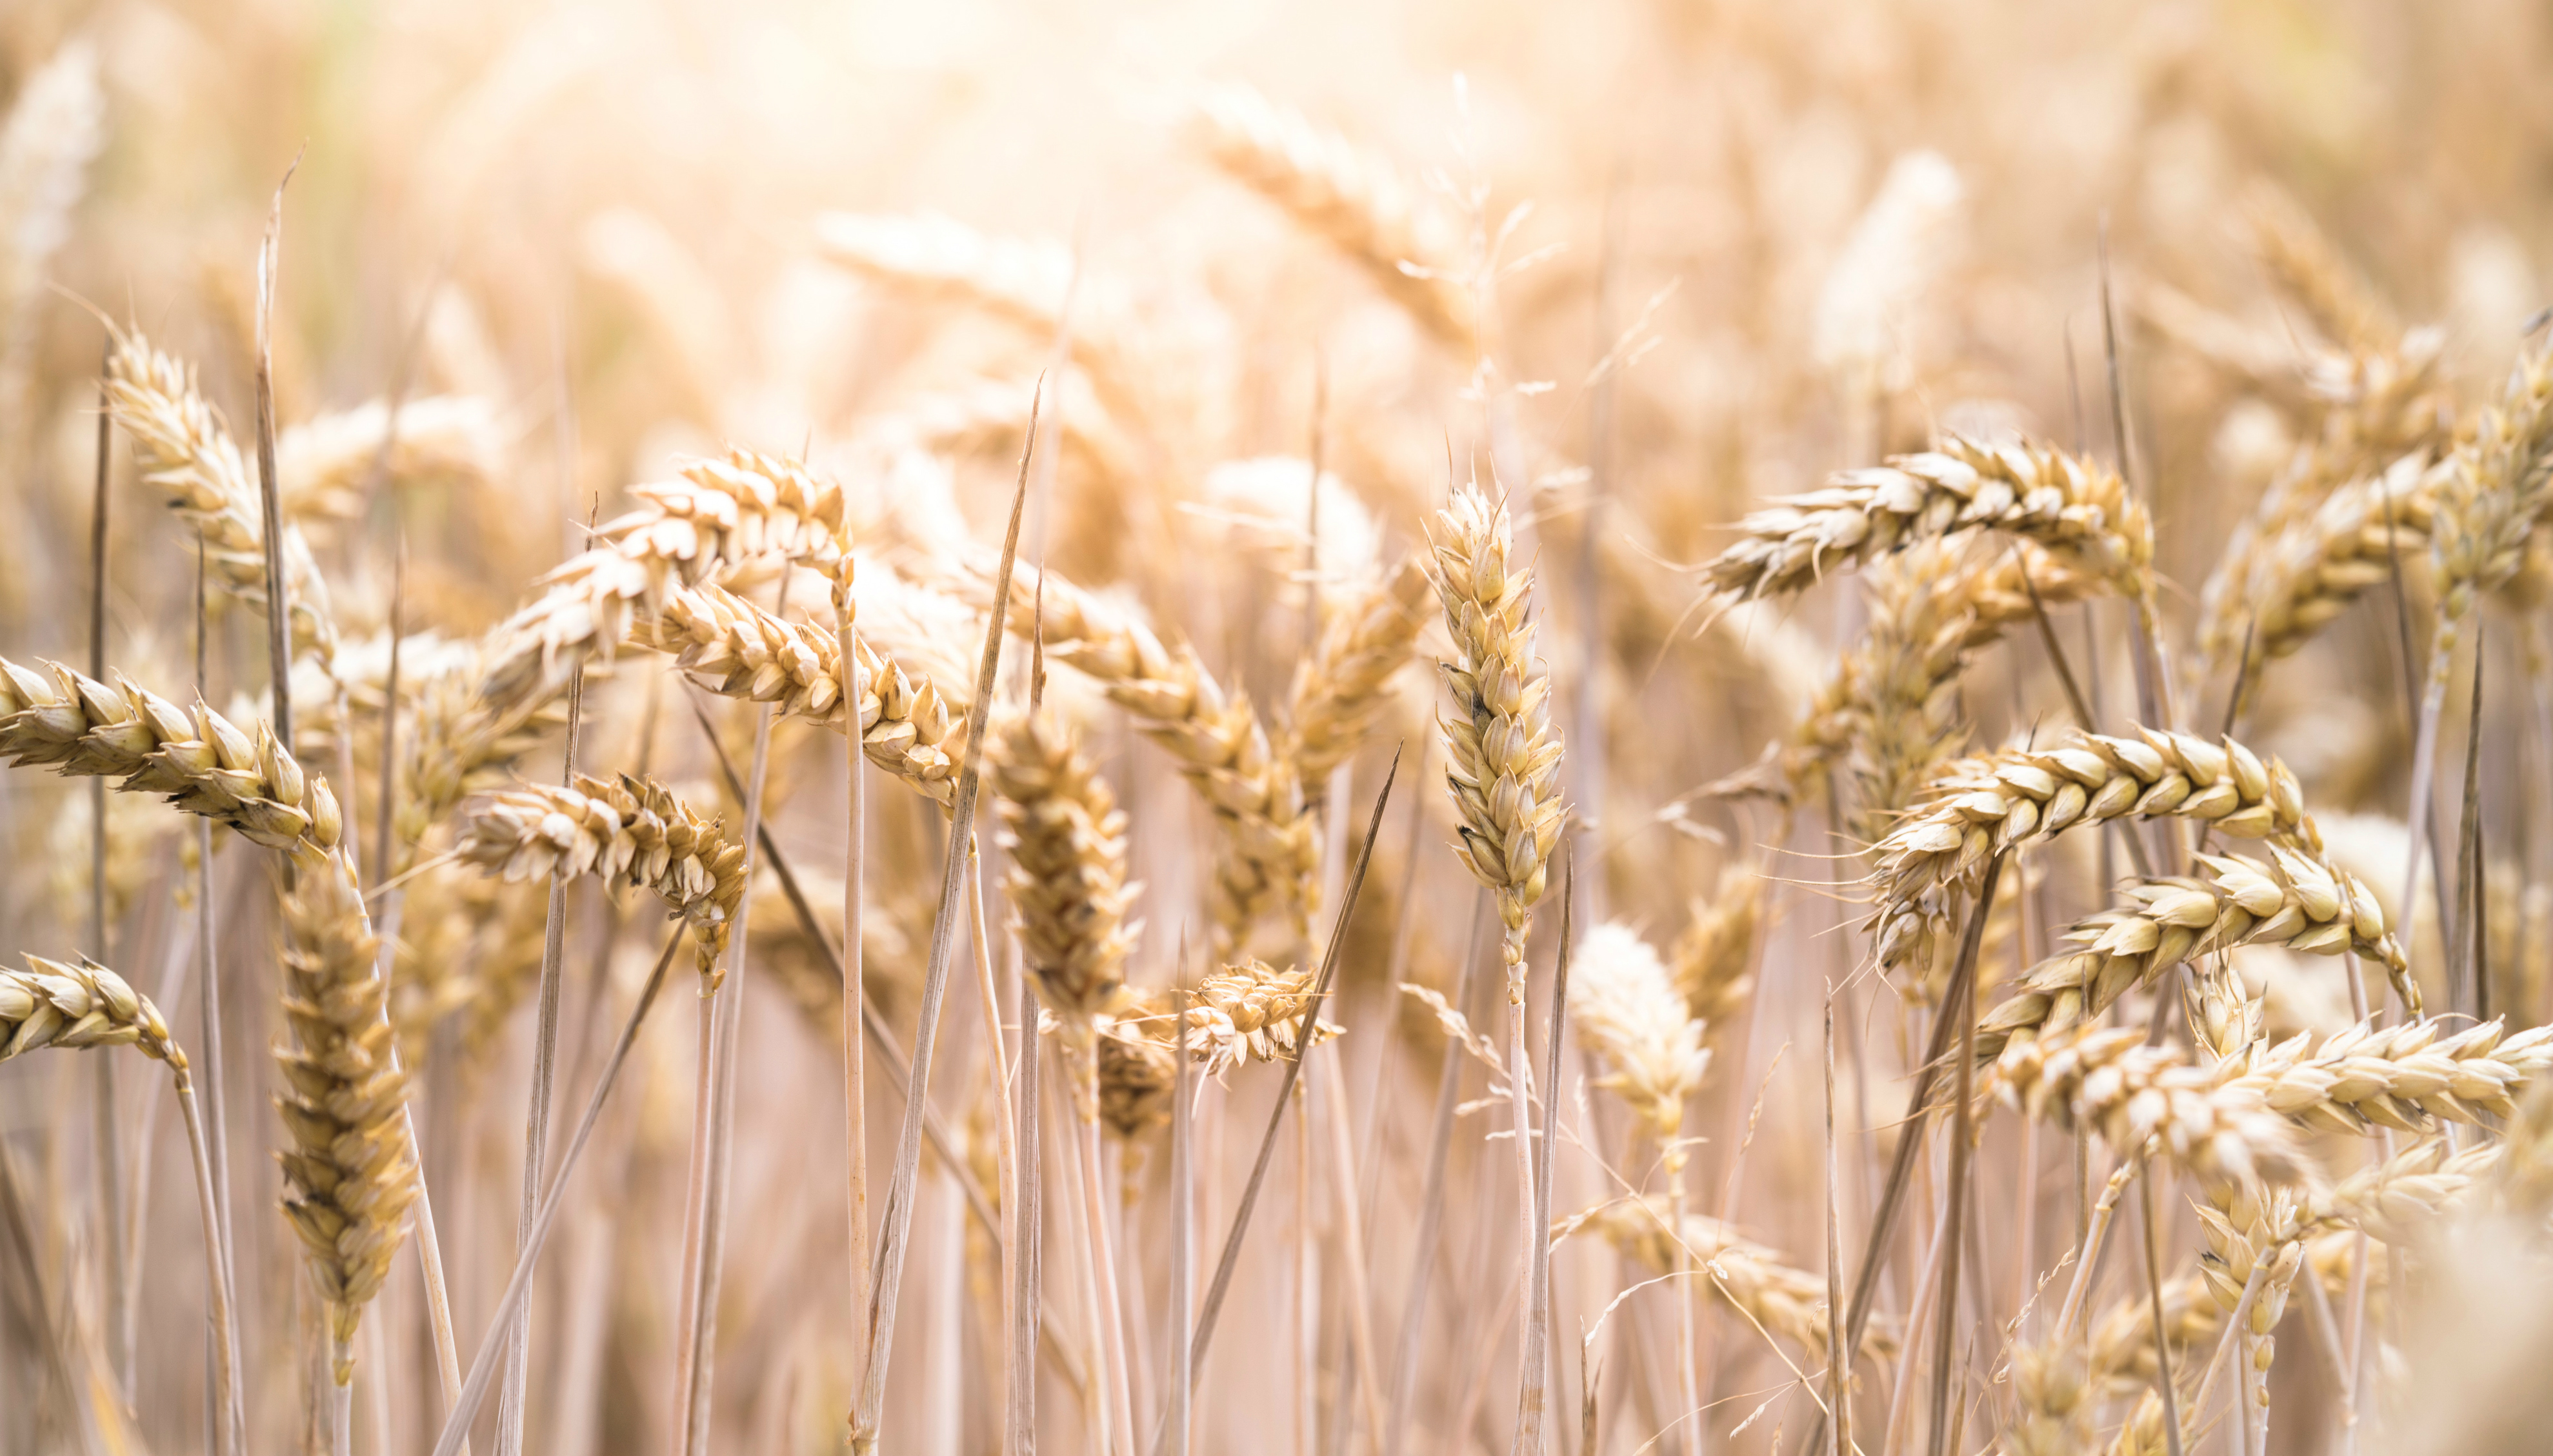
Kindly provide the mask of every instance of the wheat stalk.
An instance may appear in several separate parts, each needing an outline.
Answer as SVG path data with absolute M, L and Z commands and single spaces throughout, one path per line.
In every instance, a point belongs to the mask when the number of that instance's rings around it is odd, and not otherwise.
M 2276 757 L 2266 761 L 2230 737 L 2215 745 L 2189 734 L 2138 728 L 2134 737 L 2074 732 L 2050 749 L 2011 748 L 1954 762 L 1936 775 L 1924 792 L 1924 803 L 1874 847 L 1877 908 L 1871 920 L 1883 964 L 1930 963 L 1930 951 L 1952 909 L 1952 900 L 1997 852 L 2073 828 L 2121 818 L 2175 818 L 2200 824 L 2230 838 L 2268 840 L 2318 855 L 2321 845 L 2294 776 Z
M 698 967 L 708 993 L 723 979 L 722 955 L 744 893 L 744 846 L 723 839 L 718 819 L 704 820 L 662 785 L 623 774 L 614 782 L 579 773 L 574 786 L 526 785 L 481 798 L 470 809 L 457 850 L 463 859 L 498 873 L 508 883 L 594 873 L 605 880 L 654 892 L 693 930 Z
M 1382 291 L 1403 307 L 1417 324 L 1466 356 L 1477 348 L 1476 310 L 1469 292 L 1454 276 L 1461 245 L 1459 225 L 1432 205 L 1389 161 L 1243 84 L 1217 85 L 1194 99 L 1190 128 L 1200 148 L 1222 170 L 1286 211 L 1307 231 L 1325 239 L 1365 270 Z
M 1722 605 L 1788 595 L 1804 590 L 1835 569 L 1857 567 L 1917 543 L 1974 527 L 2000 531 L 2038 544 L 2077 570 L 2122 582 L 2128 596 L 2142 602 L 2151 596 L 2152 527 L 2142 506 L 2129 498 L 2119 477 L 2082 459 L 2042 447 L 1987 445 L 1953 437 L 1935 451 L 1895 458 L 1888 466 L 1842 471 L 1824 490 L 1788 498 L 1737 522 L 1740 538 L 1700 569 L 1707 590 Z
M 202 534 L 210 572 L 235 596 L 264 612 L 268 601 L 266 546 L 259 486 L 217 411 L 198 393 L 192 370 L 177 358 L 158 350 L 139 331 L 119 330 L 107 373 L 107 410 L 131 438 L 144 484 L 166 495 L 171 509 Z M 290 644 L 293 655 L 314 654 L 325 664 L 337 654 L 337 629 L 324 580 L 298 527 L 286 527 L 282 541 Z
M 2047 958 L 2024 974 L 2013 993 L 1979 1023 L 1978 1056 L 1992 1060 L 2013 1037 L 2057 1034 L 2094 1020 L 2128 991 L 2146 985 L 2174 964 L 2249 945 L 2276 945 L 2314 954 L 2357 953 L 2383 964 L 2409 1005 L 2419 1004 L 2406 958 L 2371 889 L 2326 860 L 2273 844 L 2269 863 L 2233 856 L 2199 855 L 2209 877 L 2142 880 L 2123 887 L 2118 905 L 2070 926 L 2063 938 L 2083 948 Z

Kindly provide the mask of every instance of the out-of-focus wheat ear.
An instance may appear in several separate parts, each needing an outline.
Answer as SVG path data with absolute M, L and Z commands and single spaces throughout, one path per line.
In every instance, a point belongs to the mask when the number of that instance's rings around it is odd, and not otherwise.
M 926 968 L 912 1063 L 911 1087 L 883 1216 L 878 1281 L 870 1298 L 867 1362 L 861 1381 L 852 1441 L 857 1456 L 867 1456 L 876 1447 L 897 1304 L 911 1223 L 921 1146 L 924 1104 L 980 786 L 980 753 L 969 752 L 954 796 L 941 892 Z M 1037 434 L 1035 422 L 1042 403 L 1044 380 L 1040 378 L 999 564 L 986 637 L 968 716 L 968 744 L 982 744 L 990 713 Z
M 530 1239 L 519 1256 L 464 1381 L 460 1385 L 433 1448 L 433 1456 L 454 1456 L 467 1449 L 467 1431 L 484 1402 L 503 1352 L 503 1336 L 528 1292 L 535 1264 L 565 1200 L 567 1186 L 611 1090 L 681 945 L 685 928 L 675 926 L 602 1070 L 577 1127 L 560 1158 L 557 1171 L 543 1194 Z

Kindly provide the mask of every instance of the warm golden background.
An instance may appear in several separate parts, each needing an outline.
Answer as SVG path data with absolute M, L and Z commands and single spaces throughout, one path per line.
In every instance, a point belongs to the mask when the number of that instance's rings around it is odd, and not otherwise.
M 837 481 L 901 661 L 963 688 L 981 642 L 982 605 L 935 592 L 999 540 L 1035 381 L 1061 403 L 1030 557 L 1140 615 L 1274 720 L 1320 623 L 1424 545 L 1453 479 L 1502 492 L 1568 741 L 1584 951 L 1636 957 L 1634 934 L 1663 954 L 1713 1052 L 1682 1128 L 1700 1141 L 1682 1175 L 1714 1238 L 1790 1282 L 1752 1307 L 1697 1290 L 1702 1415 L 1679 1421 L 1672 1283 L 1623 1302 L 1590 1345 L 1600 1450 L 1798 1450 L 1824 1388 L 1826 1088 L 1821 1005 L 1838 981 L 1841 1239 L 1848 1271 L 1940 986 L 1866 972 L 1858 852 L 1903 804 L 1872 796 L 1871 741 L 1824 759 L 1792 801 L 1733 776 L 1810 712 L 1834 662 L 1906 606 L 1846 571 L 1791 601 L 1726 613 L 1692 570 L 1768 499 L 1946 436 L 2029 440 L 2115 465 L 2114 382 L 2175 657 L 2179 726 L 2213 735 L 2227 715 L 2244 618 L 2203 605 L 2239 523 L 2303 448 L 2351 427 L 2373 377 L 2410 372 L 2413 423 L 2358 457 L 2448 448 L 2531 347 L 2553 242 L 2553 15 L 2517 3 L 9 3 L 0 9 L 0 647 L 13 660 L 86 662 L 101 314 L 196 369 L 243 448 L 253 432 L 257 251 L 275 189 L 285 191 L 272 353 L 287 508 L 313 542 L 345 641 L 355 787 L 369 825 L 395 562 L 404 540 L 406 670 L 462 654 L 621 509 L 627 489 L 730 443 L 802 457 Z M 1349 930 L 1307 1125 L 1282 1136 L 1212 1360 L 1200 1372 L 1198 1450 L 1373 1452 L 1504 1450 L 1515 1402 L 1515 1228 L 1501 1101 L 1454 1125 L 1441 1262 L 1421 1320 L 1402 1332 L 1440 1067 L 1439 1024 L 1392 977 L 1454 995 L 1477 889 L 1452 854 L 1432 619 L 1318 829 L 1331 905 L 1393 742 L 1405 743 L 1394 805 Z M 201 1241 L 158 1068 L 120 1067 L 127 1195 L 140 1198 L 129 1355 L 102 1236 L 89 1069 L 67 1056 L 0 1070 L 0 1451 L 201 1449 Z M 840 988 L 779 895 L 758 881 L 713 1443 L 718 1450 L 832 1450 L 853 1396 L 845 1348 Z M 584 1168 L 535 1297 L 526 1450 L 673 1450 L 676 1289 L 694 1074 L 688 981 L 657 1014 Z M 467 1362 L 511 1264 L 540 887 L 458 870 L 430 914 L 412 908 L 394 998 Z M 2098 1276 L 2090 1397 L 2052 1416 L 2023 1298 L 2074 1247 L 2076 1169 L 2008 1113 L 1986 1123 L 1961 1325 L 1961 1451 L 2102 1450 L 2154 1380 L 2133 1197 Z M 2510 1374 L 2553 1333 L 2540 1202 L 2448 1245 L 2377 1245 L 2362 1450 L 2518 1450 L 2537 1385 Z M 2494 1008 L 2533 1026 L 2553 1007 L 2553 739 L 2532 554 L 2456 658 L 2437 740 L 2443 824 L 2478 824 Z M 2405 705 L 2405 631 L 2428 637 L 2425 537 L 2403 548 L 2405 614 L 2387 579 L 2260 671 L 2238 735 L 2301 779 L 2335 858 L 2377 887 L 2397 922 L 2414 719 Z M 309 1437 L 311 1308 L 267 1153 L 279 1139 L 271 874 L 246 844 L 220 849 L 231 1151 L 253 1448 Z M 104 958 L 197 1027 L 189 916 L 193 831 L 134 795 L 114 801 L 105 947 L 89 946 L 89 795 L 23 770 L 0 790 L 0 951 Z M 886 1449 L 1001 1450 L 997 1266 L 928 1156 L 899 1329 Z M 1167 981 L 1185 929 L 1202 956 L 1218 831 L 1175 762 L 1084 680 L 1057 668 L 1055 695 L 1129 815 L 1143 922 L 1128 978 Z M 191 537 L 136 479 L 127 441 L 110 460 L 106 660 L 175 700 L 192 679 Z M 1940 651 L 1910 711 L 1929 766 L 2071 723 L 2035 626 Z M 1166 1339 L 1167 1152 L 1162 1128 L 1109 1142 L 1138 1447 L 1161 1409 Z M 883 778 L 870 789 L 869 974 L 909 1041 L 943 830 Z M 651 767 L 703 810 L 742 822 L 661 658 L 626 657 L 588 702 L 589 767 Z M 569 895 L 563 1106 L 584 1086 L 648 965 L 648 915 Z M 1554 1215 L 1664 1183 L 1601 1049 L 1564 1061 Z M 439 1410 L 413 1255 L 402 1250 L 357 1381 L 354 1448 L 423 1452 Z M 771 745 L 770 815 L 837 928 L 844 797 L 839 734 L 784 721 Z M 1583 1235 L 1558 1246 L 1552 1450 L 1582 1453 L 1580 1333 L 1649 1276 L 1635 1229 L 1617 1253 Z M 1238 1196 L 1277 1080 L 1255 1061 L 1201 1101 L 1198 1231 L 1210 1259 Z M 2348 1450 L 2334 1355 L 2290 1300 L 2268 1386 L 2278 1452 Z M 2031 909 L 1988 929 L 1992 983 L 2043 955 L 2067 922 L 2105 903 L 2092 835 L 2027 860 Z M 1046 1450 L 1088 1449 L 1093 1410 L 1078 1247 L 1062 1212 L 1047 1258 L 1062 1345 L 1039 1405 Z M 934 1100 L 989 1183 L 982 1021 L 959 952 Z M 2192 1182 L 2165 1186 L 2165 1291 L 2179 1289 L 2172 1369 L 2194 1385 L 2225 1314 L 2203 1290 Z M 2135 711 L 2130 614 L 2051 602 L 2054 630 L 2114 728 Z M 2334 1031 L 2350 1020 L 2335 961 L 2247 951 L 2272 1032 Z M 1857 1441 L 1921 1450 L 1931 1354 L 1863 1362 Z M 262 626 L 215 592 L 206 699 L 263 711 Z M 1941 1175 L 1900 1241 L 1882 1318 L 1903 1331 Z M 2404 936 L 2433 1010 L 2454 1006 L 2432 900 Z M 2446 1355 L 2422 1331 L 2479 1298 L 2488 1360 Z M 1539 1038 L 1560 917 L 1550 895 L 1531 944 Z M 1413 1350 L 1403 1435 L 1368 1385 Z M 731 752 L 750 751 L 750 708 L 703 695 Z M 902 1103 L 872 1091 L 872 1166 L 883 1171 Z M 2314 1144 L 2335 1178 L 2376 1145 L 2343 1136 Z M 375 466 L 387 400 L 400 401 L 400 447 Z M 2489 686 L 2470 756 L 2473 641 Z M 554 780 L 556 734 L 514 766 Z

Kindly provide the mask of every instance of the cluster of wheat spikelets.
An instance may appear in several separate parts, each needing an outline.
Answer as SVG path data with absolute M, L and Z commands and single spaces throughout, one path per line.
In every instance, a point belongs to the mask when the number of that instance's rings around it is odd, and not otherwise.
M 1431 1440 L 1531 1452 L 2514 1450 L 2473 1410 L 2533 1408 L 2477 1347 L 2537 1359 L 2553 1171 L 2553 917 L 2541 738 L 2553 721 L 2553 353 L 2528 324 L 2537 225 L 2508 180 L 2543 173 L 2498 0 L 2454 0 L 2399 62 L 2359 56 L 2350 18 L 2188 19 L 2097 43 L 1997 0 L 1855 13 L 1747 0 L 1713 20 L 1488 11 L 1226 16 L 1166 49 L 1130 16 L 1145 82 L 1031 24 L 908 53 L 767 6 L 713 34 L 640 3 L 604 28 L 387 9 L 416 77 L 282 10 L 171 42 L 165 16 L 0 19 L 0 757 L 78 781 L 19 784 L 1 805 L 27 969 L 0 969 L 0 1284 L 1 1399 L 41 1449 L 771 1450 L 1404 1452 Z M 187 1121 L 202 1249 L 179 1246 L 148 1174 L 168 1086 Z M 285 194 L 237 187 L 295 127 L 323 138 Z M 840 79 L 882 62 L 950 83 L 868 88 L 845 128 Z M 1982 85 L 1922 83 L 1952 33 Z M 366 95 L 363 142 L 303 97 Z M 204 1320 L 162 1274 L 201 1258 Z M 685 943 L 698 995 L 660 994 Z

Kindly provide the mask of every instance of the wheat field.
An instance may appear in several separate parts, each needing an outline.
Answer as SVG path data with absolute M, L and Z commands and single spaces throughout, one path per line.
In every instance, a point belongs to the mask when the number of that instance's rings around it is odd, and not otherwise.
M 1271 1456 L 2516 1456 L 2553 1435 L 2553 16 L 2509 1 L 1355 3 L 18 0 L 0 8 L 0 1453 Z

